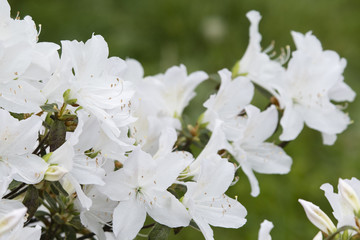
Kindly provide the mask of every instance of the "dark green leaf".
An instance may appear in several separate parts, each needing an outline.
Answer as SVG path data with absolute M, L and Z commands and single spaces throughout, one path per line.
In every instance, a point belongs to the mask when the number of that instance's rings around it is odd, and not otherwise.
M 53 152 L 58 148 L 65 142 L 66 132 L 66 127 L 64 122 L 63 121 L 55 120 L 52 125 L 50 129 L 49 143 L 50 147 L 50 151 Z
M 64 221 L 58 214 L 55 214 L 53 217 L 53 219 L 56 223 L 61 225 L 66 223 Z
M 76 240 L 76 232 L 74 228 L 70 226 L 66 225 L 68 226 L 65 226 L 65 240 Z
M 59 181 L 55 181 L 57 182 L 52 182 L 52 186 L 53 184 L 55 188 L 56 186 L 56 188 L 62 195 L 67 196 L 68 196 L 68 193 L 67 192 L 63 187 Z
M 36 218 L 41 217 L 49 215 L 51 215 L 47 212 L 43 211 L 38 211 L 35 213 L 35 217 L 38 217 Z
M 27 208 L 28 220 L 30 220 L 34 215 L 38 208 L 39 204 L 39 195 L 38 191 L 33 185 L 29 185 L 27 189 L 25 197 L 23 201 L 23 203 Z
M 56 212 L 58 211 L 58 207 L 56 202 L 45 190 L 44 193 L 44 197 L 45 199 L 52 209 L 53 210 L 57 211 Z
M 199 231 L 201 231 L 197 224 L 192 220 L 191 219 L 189 226 L 190 226 L 195 229 Z
M 171 228 L 167 227 L 167 226 L 156 223 L 155 225 L 149 234 L 148 239 L 149 240 L 166 240 L 168 238 L 170 231 Z
M 9 185 L 8 189 L 9 188 L 11 190 L 12 190 L 18 187 L 23 183 L 21 182 L 19 182 L 15 180 L 13 180 Z

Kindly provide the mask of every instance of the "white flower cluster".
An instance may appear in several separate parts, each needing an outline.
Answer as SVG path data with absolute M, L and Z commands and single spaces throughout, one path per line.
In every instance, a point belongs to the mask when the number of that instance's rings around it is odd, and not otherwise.
M 219 90 L 204 103 L 205 110 L 195 127 L 189 126 L 190 137 L 183 134 L 182 113 L 195 94 L 195 88 L 209 77 L 204 71 L 189 73 L 184 65 L 171 67 L 163 74 L 146 77 L 140 63 L 132 59 L 123 60 L 117 57 L 110 57 L 107 44 L 101 35 L 93 35 L 87 42 L 61 41 L 61 57 L 58 53 L 60 46 L 52 43 L 38 41 L 39 33 L 31 17 L 11 19 L 10 7 L 6 0 L 0 0 L 0 197 L 0 239 L 39 239 L 42 234 L 49 239 L 63 233 L 51 232 L 47 222 L 60 213 L 56 208 L 79 212 L 81 224 L 100 239 L 134 239 L 144 226 L 147 215 L 159 224 L 172 228 L 194 226 L 201 230 L 206 240 L 214 239 L 210 225 L 228 228 L 238 228 L 245 224 L 247 211 L 237 200 L 226 195 L 227 188 L 236 183 L 235 174 L 239 167 L 248 177 L 252 188 L 251 195 L 256 196 L 261 192 L 254 172 L 269 174 L 287 174 L 293 161 L 281 147 L 266 141 L 275 133 L 279 122 L 278 111 L 284 112 L 280 121 L 283 131 L 279 140 L 292 141 L 300 134 L 304 124 L 322 133 L 325 144 L 333 144 L 337 135 L 345 130 L 351 119 L 332 102 L 352 101 L 356 94 L 344 83 L 342 74 L 347 62 L 332 51 L 324 51 L 318 39 L 311 34 L 292 33 L 297 48 L 290 59 L 289 53 L 273 59 L 260 46 L 261 36 L 258 31 L 259 13 L 253 10 L 246 15 L 250 21 L 250 43 L 245 54 L 232 71 L 225 69 L 219 71 L 221 82 Z M 275 104 L 262 111 L 251 104 L 255 86 L 263 88 L 271 94 Z M 270 239 L 271 222 L 266 221 L 258 239 Z M 28 192 L 35 192 L 41 200 L 36 206 L 27 200 L 33 196 Z M 339 211 L 335 214 L 340 222 L 348 224 L 348 216 Z M 202 129 L 211 135 L 206 143 L 199 140 Z M 203 143 L 196 155 L 189 146 L 194 143 Z M 64 222 L 64 229 L 70 229 L 65 216 L 56 222 Z M 325 186 L 328 196 L 339 199 Z M 337 228 L 332 227 L 322 231 L 329 233 Z M 31 221 L 32 217 L 41 222 L 37 225 Z M 360 212 L 360 202 L 353 202 L 356 206 Z M 60 191 L 66 198 L 56 196 Z M 282 65 L 288 61 L 287 69 Z

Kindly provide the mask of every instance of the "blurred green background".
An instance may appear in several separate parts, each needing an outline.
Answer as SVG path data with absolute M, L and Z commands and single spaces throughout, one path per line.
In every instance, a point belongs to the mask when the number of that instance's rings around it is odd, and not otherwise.
M 276 50 L 288 44 L 294 49 L 290 33 L 291 29 L 304 33 L 310 30 L 320 39 L 325 49 L 332 49 L 348 60 L 348 66 L 345 72 L 345 80 L 356 92 L 360 93 L 360 0 L 223 0 L 219 1 L 203 0 L 36 0 L 9 0 L 12 7 L 12 16 L 20 10 L 20 16 L 31 15 L 37 24 L 42 24 L 41 41 L 79 40 L 86 41 L 94 33 L 103 35 L 109 45 L 111 55 L 123 58 L 131 57 L 141 61 L 147 75 L 163 72 L 172 65 L 185 64 L 190 72 L 198 70 L 214 73 L 223 68 L 231 68 L 244 52 L 248 42 L 248 22 L 245 16 L 246 12 L 253 9 L 260 11 L 263 17 L 259 30 L 263 36 L 262 47 L 268 46 L 272 40 L 276 40 Z M 291 172 L 287 175 L 257 175 L 260 183 L 261 193 L 257 198 L 250 197 L 250 188 L 247 178 L 241 173 L 239 183 L 230 189 L 229 196 L 237 195 L 239 200 L 248 209 L 247 225 L 237 230 L 214 228 L 215 238 L 221 240 L 257 239 L 259 225 L 265 219 L 272 221 L 275 226 L 271 233 L 274 239 L 312 239 L 318 230 L 308 221 L 298 199 L 302 198 L 317 204 L 332 218 L 330 206 L 319 187 L 326 182 L 337 185 L 338 178 L 360 177 L 360 104 L 358 98 L 346 108 L 354 122 L 338 139 L 334 146 L 322 146 L 320 134 L 309 129 L 305 129 L 295 142 L 289 144 L 285 149 L 294 161 Z M 198 98 L 192 103 L 196 106 L 186 112 L 191 116 L 199 115 L 203 110 L 199 110 L 203 101 L 212 93 L 214 84 L 212 82 L 200 84 Z M 202 235 L 195 230 L 188 228 L 170 239 L 203 239 Z M 266 105 L 263 98 L 256 96 L 256 103 Z

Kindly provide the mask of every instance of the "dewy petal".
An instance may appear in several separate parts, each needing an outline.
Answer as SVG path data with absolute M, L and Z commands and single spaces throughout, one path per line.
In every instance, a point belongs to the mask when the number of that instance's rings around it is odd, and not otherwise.
M 258 240 L 270 240 L 272 239 L 270 233 L 270 232 L 274 226 L 273 223 L 267 220 L 264 220 L 261 224 L 261 225 L 258 236 Z
M 148 195 L 153 197 L 153 202 L 147 202 L 146 206 L 146 210 L 148 213 L 155 221 L 172 228 L 184 226 L 188 226 L 191 218 L 184 206 L 180 202 L 180 201 L 173 196 L 173 195 L 166 191 L 156 191 L 154 190 L 148 193 Z
M 146 212 L 142 205 L 140 205 L 134 198 L 127 201 L 120 202 L 119 205 L 115 208 L 113 216 L 113 231 L 118 240 L 130 240 L 134 239 L 140 230 L 144 223 L 146 218 Z

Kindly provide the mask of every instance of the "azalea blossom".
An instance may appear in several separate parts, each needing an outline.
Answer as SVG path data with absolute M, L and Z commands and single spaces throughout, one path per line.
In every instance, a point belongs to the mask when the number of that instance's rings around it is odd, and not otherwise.
M 62 41 L 62 50 L 61 63 L 51 79 L 43 90 L 49 100 L 62 103 L 63 93 L 69 100 L 73 100 L 85 110 L 97 117 L 100 125 L 109 137 L 115 139 L 120 136 L 122 127 L 126 126 L 136 120 L 131 115 L 131 104 L 130 99 L 134 93 L 131 82 L 121 80 L 121 72 L 126 68 L 126 64 L 122 59 L 115 57 L 108 58 L 109 52 L 107 44 L 102 36 L 94 35 L 86 43 L 75 41 Z M 127 127 L 123 131 L 127 131 Z
M 232 182 L 234 177 L 235 169 L 234 165 L 228 162 L 227 159 L 223 159 L 218 155 L 214 154 L 201 161 L 201 170 L 196 182 L 186 182 L 187 190 L 182 202 L 186 207 L 188 209 L 189 213 L 202 232 L 206 240 L 213 240 L 213 231 L 209 225 L 228 228 L 238 228 L 245 224 L 247 212 L 245 208 L 237 201 L 225 195 L 226 191 Z
M 113 231 L 117 239 L 133 239 L 141 229 L 145 220 L 147 212 L 155 221 L 170 227 L 188 226 L 190 218 L 184 206 L 170 193 L 166 189 L 173 184 L 180 173 L 189 163 L 192 159 L 187 157 L 184 153 L 178 152 L 163 154 L 169 152 L 165 150 L 158 154 L 155 159 L 148 154 L 144 152 L 139 148 L 136 148 L 125 161 L 122 168 L 114 172 L 109 172 L 105 178 L 105 185 L 99 190 L 114 201 L 120 201 L 113 213 Z M 132 208 L 132 212 L 127 210 Z M 165 146 L 163 149 L 169 149 Z
M 1 121 L 0 131 L 0 190 L 7 188 L 10 179 L 12 179 L 29 184 L 35 184 L 41 181 L 43 178 L 48 165 L 42 158 L 36 155 L 32 154 L 32 152 L 36 147 L 38 135 L 42 122 L 41 118 L 37 116 L 33 116 L 27 119 L 20 121 L 14 118 L 5 110 L 0 109 L 0 123 Z M 1 186 L 3 184 L 6 186 Z
M 262 112 L 254 106 L 250 105 L 245 108 L 246 115 L 241 118 L 241 120 L 244 127 L 242 138 L 237 140 L 232 143 L 231 153 L 239 163 L 241 168 L 249 179 L 251 186 L 251 196 L 257 196 L 260 191 L 258 182 L 253 172 L 253 171 L 265 174 L 285 174 L 289 172 L 293 160 L 287 155 L 283 149 L 272 143 L 264 142 L 267 139 L 273 134 L 277 126 L 277 111 L 274 105 Z
M 20 18 L 12 19 L 10 16 L 10 6 L 6 0 L 1 0 L 0 3 L 0 61 L 0 104 L 2 108 L 12 112 L 23 113 L 41 112 L 40 105 L 44 104 L 46 100 L 41 91 L 44 82 L 48 81 L 49 77 L 53 72 L 59 57 L 57 51 L 60 47 L 54 43 L 42 42 L 38 42 L 38 33 L 34 22 L 30 16 L 26 16 L 22 21 Z
M 216 121 L 219 120 L 223 121 L 222 127 L 228 140 L 232 141 L 241 138 L 243 129 L 238 124 L 240 116 L 239 116 L 243 110 L 252 100 L 254 92 L 254 87 L 248 78 L 244 77 L 237 77 L 233 80 L 230 70 L 224 69 L 218 72 L 221 78 L 221 83 L 220 88 L 216 94 L 211 95 L 209 99 L 204 103 L 204 107 L 208 109 L 204 112 L 203 122 L 208 122 L 207 128 L 212 131 L 214 130 Z
M 293 31 L 292 34 L 297 50 L 293 52 L 281 85 L 279 101 L 284 109 L 284 115 L 280 122 L 283 129 L 280 139 L 286 141 L 292 140 L 296 138 L 305 124 L 309 127 L 322 133 L 324 144 L 332 145 L 336 139 L 336 134 L 343 132 L 350 123 L 350 119 L 348 115 L 342 112 L 340 108 L 332 103 L 331 100 L 339 101 L 353 101 L 355 94 L 343 81 L 342 75 L 346 65 L 346 60 L 340 57 L 336 52 L 329 50 L 323 50 L 320 42 L 310 31 L 304 35 Z
M 246 15 L 250 22 L 250 27 L 249 32 L 250 38 L 248 46 L 244 55 L 235 66 L 232 73 L 236 76 L 239 75 L 244 75 L 256 84 L 260 86 L 270 92 L 273 96 L 278 97 L 278 89 L 281 84 L 279 80 L 284 73 L 284 69 L 281 64 L 287 60 L 288 56 L 280 56 L 277 60 L 272 60 L 267 54 L 268 50 L 263 51 L 260 44 L 262 37 L 258 29 L 261 16 L 259 12 L 252 10 L 247 13 Z

